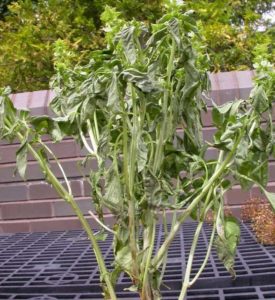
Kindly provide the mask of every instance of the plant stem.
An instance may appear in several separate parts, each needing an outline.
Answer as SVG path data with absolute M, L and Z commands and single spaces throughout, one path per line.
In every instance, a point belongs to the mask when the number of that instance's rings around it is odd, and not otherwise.
M 94 122 L 95 128 L 96 138 L 97 142 L 98 142 L 100 135 L 99 136 L 99 131 L 97 118 L 96 109 L 94 112 Z M 90 126 L 90 120 L 88 120 L 88 126 Z
M 100 272 L 106 284 L 109 293 L 110 299 L 115 300 L 117 299 L 115 293 L 113 286 L 109 277 L 108 271 L 105 265 L 103 257 L 100 249 L 98 245 L 96 240 L 95 235 L 88 222 L 85 218 L 80 209 L 76 203 L 73 197 L 63 186 L 52 172 L 48 165 L 41 159 L 41 157 L 29 143 L 28 148 L 32 155 L 38 162 L 43 172 L 47 177 L 47 179 L 53 186 L 60 196 L 61 197 L 70 204 L 73 210 L 77 216 L 80 222 L 87 234 L 89 238 L 97 260 L 99 266 Z M 25 140 L 21 133 L 18 132 L 17 135 L 20 141 Z M 9 122 L 8 124 L 9 128 L 11 125 Z
M 184 280 L 179 298 L 179 300 L 183 300 L 185 296 L 187 289 L 189 285 L 190 276 L 195 252 L 198 240 L 204 221 L 205 216 L 212 204 L 211 201 L 209 205 L 208 204 L 208 203 L 211 199 L 212 194 L 213 190 L 212 186 L 207 195 L 207 197 L 205 203 L 205 208 L 203 214 L 203 216 L 197 227 L 196 231 L 193 238 L 192 244 L 189 255 L 185 273 Z
M 165 134 L 167 131 L 167 126 L 168 102 L 171 86 L 167 86 L 164 92 L 162 108 L 163 121 L 162 122 L 157 143 L 156 152 L 153 167 L 153 172 L 156 173 L 162 160 L 163 152 L 163 145 L 165 138 Z M 176 46 L 175 40 L 173 38 L 170 56 L 167 68 L 167 82 L 170 83 L 171 79 L 171 77 L 174 61 Z
M 78 125 L 79 133 L 82 141 L 86 149 L 89 153 L 89 154 L 94 156 L 96 155 L 94 151 L 89 145 L 87 142 L 85 137 L 79 124 Z
M 90 139 L 92 145 L 95 153 L 97 154 L 97 147 L 98 147 L 97 143 L 97 139 L 95 135 L 94 134 L 91 124 L 90 120 L 87 120 L 87 124 L 88 132 Z
M 42 162 L 40 157 L 32 147 L 32 146 L 28 144 L 28 148 L 41 167 L 46 172 L 48 180 L 55 188 L 59 193 L 61 197 L 67 201 L 71 206 L 87 234 L 91 242 L 99 267 L 101 274 L 107 286 L 111 299 L 113 300 L 117 299 L 111 282 L 104 261 L 101 251 L 98 245 L 94 234 L 88 222 L 85 218 L 80 209 L 76 203 L 72 195 L 69 194 L 55 176 L 49 168 L 49 167 Z
M 155 234 L 156 230 L 156 222 L 154 218 L 152 224 L 149 229 L 150 230 L 149 235 L 149 248 L 147 254 L 146 262 L 145 267 L 143 271 L 142 290 L 142 294 L 141 292 L 142 298 L 143 299 L 151 299 L 151 287 L 150 283 L 147 279 L 148 277 L 151 259 L 154 247 Z
M 189 283 L 188 287 L 191 287 L 199 277 L 202 272 L 204 269 L 207 263 L 209 256 L 211 252 L 212 247 L 215 235 L 215 222 L 213 225 L 213 228 L 210 239 L 209 244 L 205 258 L 199 270 L 192 280 Z
M 115 234 L 117 233 L 108 227 L 98 219 L 96 215 L 90 210 L 89 212 L 88 210 L 88 212 L 98 224 L 102 227 L 107 231 L 113 234 L 113 235 L 117 235 Z
M 177 221 L 174 226 L 171 230 L 168 236 L 162 245 L 154 258 L 152 262 L 152 266 L 155 268 L 158 268 L 160 262 L 168 248 L 178 231 L 181 225 L 189 215 L 196 206 L 203 198 L 208 192 L 212 185 L 220 176 L 224 170 L 230 162 L 236 150 L 240 140 L 241 136 L 240 134 L 240 136 L 235 143 L 233 147 L 231 152 L 228 154 L 226 158 L 220 166 L 214 173 L 202 190 L 200 194 L 196 197 L 186 210 L 179 216 Z
M 162 278 L 163 280 L 164 274 L 166 269 L 167 261 L 168 252 L 166 252 L 166 254 L 164 256 L 162 263 L 162 267 L 159 281 L 161 285 L 162 282 Z M 166 238 L 168 234 L 167 222 L 166 217 L 165 211 L 163 211 L 163 221 L 164 233 L 164 237 Z M 173 227 L 174 220 L 174 216 L 173 214 L 173 218 L 171 226 Z M 175 211 L 174 214 L 176 213 Z
M 193 259 L 195 252 L 197 244 L 201 229 L 202 229 L 203 221 L 200 221 L 197 227 L 196 231 L 194 235 L 192 245 L 189 254 L 188 262 L 186 268 L 185 272 L 185 276 L 181 291 L 179 298 L 179 300 L 183 300 L 185 296 L 186 291 L 188 287 L 189 280 L 192 267 Z
M 67 188 L 69 194 L 72 194 L 71 187 L 65 172 L 62 166 L 59 161 L 55 155 L 47 145 L 41 140 L 39 140 L 39 142 L 48 152 L 54 159 L 56 162 L 64 178 Z
M 121 102 L 121 106 L 123 113 L 122 117 L 123 125 L 123 167 L 124 177 L 126 189 L 126 196 L 128 201 L 129 229 L 130 235 L 129 235 L 132 260 L 132 274 L 134 278 L 134 284 L 138 277 L 137 252 L 135 222 L 135 202 L 133 188 L 134 190 L 134 184 L 133 182 L 135 173 L 136 151 L 136 137 L 132 137 L 131 141 L 130 150 L 130 156 L 128 159 L 128 137 L 127 118 L 123 98 Z M 134 95 L 132 95 L 133 101 L 133 108 L 136 104 L 135 102 Z M 138 118 L 134 114 L 134 118 Z M 134 92 L 132 86 L 132 93 Z

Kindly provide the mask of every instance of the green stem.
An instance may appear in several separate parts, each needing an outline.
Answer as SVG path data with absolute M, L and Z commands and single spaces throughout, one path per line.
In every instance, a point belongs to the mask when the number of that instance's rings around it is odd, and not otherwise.
M 200 194 L 196 197 L 186 210 L 179 216 L 177 221 L 174 226 L 171 230 L 168 236 L 160 248 L 153 260 L 152 264 L 155 268 L 159 268 L 159 264 L 172 241 L 180 228 L 181 225 L 190 214 L 192 211 L 196 206 L 203 198 L 206 195 L 213 184 L 220 176 L 223 172 L 224 170 L 230 162 L 233 156 L 234 155 L 238 145 L 241 138 L 241 134 L 240 136 L 235 143 L 233 147 L 231 152 L 228 154 L 226 158 L 220 166 L 214 173 L 202 190 Z
M 98 142 L 100 135 L 99 136 L 99 131 L 97 118 L 96 109 L 94 112 L 94 122 L 95 128 L 96 138 L 97 142 Z M 88 121 L 88 125 L 90 123 L 89 119 Z
M 99 225 L 107 231 L 114 235 L 118 234 L 117 233 L 108 227 L 102 222 L 98 219 L 96 215 L 90 210 L 89 212 L 88 210 L 88 212 Z
M 161 285 L 164 275 L 166 269 L 167 261 L 168 252 L 166 252 L 162 261 L 162 266 L 159 282 Z M 167 222 L 166 217 L 165 211 L 163 211 L 163 221 L 164 233 L 164 237 L 166 238 L 168 234 Z M 173 218 L 171 226 L 173 227 L 174 218 L 174 214 L 173 216 Z M 175 214 L 177 212 L 172 213 Z
M 89 145 L 86 139 L 86 138 L 83 133 L 79 123 L 78 122 L 78 127 L 80 136 L 84 146 L 85 146 L 86 150 L 88 151 L 90 155 L 95 156 L 96 156 L 96 153 L 94 151 Z
M 208 206 L 208 204 L 211 199 L 211 198 L 213 191 L 213 186 L 209 191 L 206 199 L 203 214 L 203 216 L 197 227 L 193 240 L 189 255 L 185 273 L 184 280 L 179 298 L 179 300 L 183 300 L 185 296 L 187 289 L 189 285 L 190 276 L 195 252 L 197 245 L 198 240 L 204 221 L 205 216 L 212 204 L 211 202 Z
M 185 296 L 189 281 L 194 256 L 197 244 L 201 229 L 202 229 L 203 221 L 200 221 L 198 225 L 196 231 L 194 235 L 192 245 L 189 254 L 188 262 L 186 267 L 185 276 L 181 291 L 179 298 L 179 300 L 183 300 Z
M 90 120 L 87 120 L 87 124 L 88 132 L 90 139 L 92 145 L 94 149 L 94 151 L 97 155 L 97 150 L 98 146 L 97 143 L 97 139 L 92 128 Z
M 59 161 L 55 155 L 47 145 L 41 140 L 39 140 L 39 142 L 48 152 L 54 159 L 56 162 L 64 178 L 67 188 L 69 194 L 72 194 L 71 187 L 69 181 L 63 168 Z
M 62 198 L 70 204 L 73 210 L 77 216 L 80 222 L 87 234 L 89 238 L 97 260 L 99 266 L 100 272 L 106 284 L 109 293 L 110 299 L 115 300 L 117 299 L 115 293 L 113 286 L 109 277 L 108 271 L 105 265 L 103 257 L 100 249 L 98 245 L 94 234 L 88 222 L 83 215 L 81 210 L 76 203 L 73 197 L 63 186 L 52 172 L 48 165 L 45 163 L 41 157 L 29 143 L 28 148 L 32 155 L 38 162 L 43 172 L 47 176 L 47 180 L 51 183 L 60 196 Z M 25 140 L 21 133 L 16 133 L 20 141 Z M 11 125 L 9 122 L 8 126 L 10 127 Z
M 143 271 L 142 290 L 142 299 L 151 299 L 151 287 L 147 279 L 148 278 L 150 265 L 152 255 L 154 247 L 154 243 L 156 230 L 156 222 L 154 218 L 153 217 L 153 221 L 150 227 L 149 240 L 149 248 L 147 254 L 146 262 L 144 271 Z
M 59 193 L 59 195 L 69 203 L 77 216 L 80 222 L 87 234 L 91 242 L 97 261 L 99 266 L 100 272 L 107 286 L 109 294 L 112 300 L 116 300 L 116 296 L 114 291 L 113 286 L 109 277 L 107 268 L 106 268 L 102 254 L 100 249 L 98 245 L 93 231 L 90 226 L 88 222 L 85 218 L 82 212 L 76 203 L 72 195 L 69 194 L 63 186 L 58 180 L 46 164 L 42 162 L 40 157 L 32 147 L 31 145 L 27 145 L 30 151 L 34 157 L 38 162 L 41 168 L 46 172 L 48 180 Z
M 192 280 L 189 283 L 188 287 L 191 287 L 196 281 L 197 280 L 204 269 L 206 265 L 209 258 L 209 256 L 211 252 L 212 247 L 215 235 L 215 222 L 213 225 L 213 228 L 210 239 L 209 244 L 205 258 L 199 270 Z
M 136 171 L 137 151 L 137 140 L 139 133 L 138 125 L 138 121 L 136 97 L 135 91 L 133 86 L 131 83 L 131 87 L 133 106 L 133 123 L 131 135 L 130 153 L 129 162 L 129 196 L 130 194 L 129 203 L 129 210 L 128 208 L 129 216 L 129 221 L 130 241 L 130 245 L 133 263 L 133 274 L 136 280 L 139 276 L 139 270 L 137 262 L 137 255 L 138 249 L 137 251 L 136 234 L 136 227 L 135 206 L 136 204 L 134 190 L 134 184 Z
M 164 92 L 163 102 L 162 107 L 163 120 L 161 126 L 157 143 L 155 158 L 153 166 L 153 172 L 156 173 L 161 163 L 163 154 L 163 144 L 165 139 L 165 135 L 167 131 L 167 125 L 168 105 L 168 101 L 171 88 L 170 86 L 167 86 Z M 171 79 L 171 77 L 174 61 L 176 47 L 177 46 L 173 38 L 170 56 L 167 68 L 167 81 L 170 85 Z
M 138 277 L 137 252 L 135 222 L 135 209 L 134 188 L 134 184 L 133 182 L 135 174 L 135 170 L 136 154 L 135 156 L 136 148 L 136 137 L 132 136 L 130 148 L 130 157 L 128 157 L 128 139 L 127 114 L 125 110 L 124 102 L 122 98 L 121 105 L 123 113 L 122 119 L 123 123 L 123 168 L 126 191 L 128 201 L 129 229 L 129 233 L 130 245 L 132 260 L 132 274 L 134 278 L 134 284 Z M 133 104 L 134 110 L 136 105 L 135 100 L 133 95 Z M 136 118 L 135 114 L 132 118 Z M 133 92 L 133 86 L 132 88 L 132 94 Z

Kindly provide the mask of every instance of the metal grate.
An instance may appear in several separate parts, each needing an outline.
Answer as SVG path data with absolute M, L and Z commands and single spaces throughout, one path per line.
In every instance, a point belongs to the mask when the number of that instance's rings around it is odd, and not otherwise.
M 61 299 L 102 299 L 99 281 L 100 276 L 95 258 L 84 231 L 76 230 L 66 232 L 62 231 L 41 233 L 19 233 L 11 235 L 0 236 L 0 299 L 28 299 L 37 300 L 42 299 L 46 300 Z M 275 247 L 270 246 L 266 247 L 256 243 L 253 235 L 246 224 L 241 224 L 242 238 L 238 249 L 235 268 L 238 278 L 233 281 L 213 250 L 207 265 L 199 280 L 188 293 L 187 300 L 208 299 L 238 300 L 247 299 L 275 299 Z M 195 223 L 190 222 L 184 224 L 170 247 L 164 281 L 170 290 L 164 287 L 162 293 L 163 299 L 172 300 L 177 299 L 181 286 L 182 276 L 195 229 Z M 191 277 L 195 275 L 203 261 L 211 231 L 211 227 L 205 226 L 199 239 Z M 130 286 L 130 279 L 122 273 L 118 281 L 118 299 L 135 299 L 136 295 L 123 289 Z M 104 242 L 99 242 L 108 268 L 112 268 L 113 255 L 111 245 L 113 237 L 109 236 Z M 164 239 L 163 229 L 161 224 L 158 228 L 158 236 L 155 247 L 156 251 Z
M 261 300 L 266 299 L 275 299 L 275 289 L 274 285 L 272 286 L 263 286 L 235 288 L 219 289 L 204 289 L 190 290 L 187 294 L 186 300 L 250 300 L 257 299 Z M 7 293 L 0 294 L 0 299 L 15 299 L 38 300 L 56 300 L 63 299 L 61 300 L 70 299 L 74 300 L 87 299 L 100 300 L 104 299 L 100 295 L 100 293 L 56 293 L 52 293 L 46 294 L 41 295 L 41 293 L 25 293 L 21 294 Z M 163 299 L 168 300 L 177 300 L 180 292 L 179 290 L 175 290 L 171 291 L 166 291 L 162 293 Z M 117 293 L 118 299 L 125 300 L 139 300 L 139 298 L 129 292 L 120 292 L 122 293 Z

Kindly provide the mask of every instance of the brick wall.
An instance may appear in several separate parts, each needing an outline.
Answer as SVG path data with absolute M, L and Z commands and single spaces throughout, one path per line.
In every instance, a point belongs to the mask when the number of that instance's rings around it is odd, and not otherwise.
M 15 143 L 11 145 L 1 141 L 0 148 L 0 232 L 38 231 L 72 229 L 80 228 L 80 225 L 69 206 L 60 198 L 50 186 L 43 181 L 43 177 L 36 162 L 30 156 L 27 171 L 27 176 L 28 180 L 24 182 L 18 175 L 13 175 L 15 167 L 15 154 L 18 147 Z M 82 177 L 77 168 L 77 162 L 81 160 L 85 154 L 72 139 L 67 139 L 59 144 L 54 144 L 46 140 L 47 144 L 61 161 L 66 172 L 69 176 L 73 192 L 76 200 L 84 213 L 87 215 L 88 210 L 93 209 L 93 205 L 89 195 L 90 193 L 88 185 L 83 181 Z M 237 98 L 247 98 L 251 89 L 253 72 L 251 71 L 241 71 L 237 72 L 229 72 L 214 74 L 210 75 L 212 86 L 211 96 L 218 104 L 222 104 L 230 100 Z M 36 92 L 23 93 L 11 95 L 11 98 L 17 108 L 28 108 L 36 115 L 49 113 L 48 106 L 54 95 L 52 91 L 38 91 Z M 248 192 L 241 191 L 240 186 L 234 186 L 232 190 L 227 193 L 226 198 L 227 203 L 231 206 L 233 212 L 238 216 L 240 211 L 240 205 L 251 196 L 256 196 L 261 194 L 257 188 L 253 188 Z M 209 107 L 209 112 L 202 114 L 204 127 L 203 132 L 205 140 L 211 140 L 214 130 L 211 119 L 211 103 L 208 103 Z M 275 192 L 275 161 L 270 161 L 270 166 L 269 171 L 270 181 L 268 189 Z M 210 149 L 207 154 L 210 159 L 216 156 L 215 149 Z M 53 168 L 61 179 L 61 175 L 54 161 L 51 161 Z M 106 214 L 109 223 L 113 222 L 110 214 Z M 86 167 L 88 168 L 92 167 L 93 163 Z M 273 115 L 275 120 L 275 108 Z M 91 223 L 94 222 L 89 218 Z

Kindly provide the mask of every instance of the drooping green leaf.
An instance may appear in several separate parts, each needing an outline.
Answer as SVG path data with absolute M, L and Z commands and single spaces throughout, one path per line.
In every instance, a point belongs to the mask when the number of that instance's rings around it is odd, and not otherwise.
M 28 147 L 28 143 L 26 140 L 20 147 L 17 151 L 16 154 L 16 158 L 17 168 L 18 172 L 22 179 L 25 179 L 25 175 L 27 166 L 27 161 Z
M 247 159 L 248 151 L 249 151 L 248 146 L 249 146 L 249 142 L 245 137 L 239 144 L 237 150 L 235 158 L 237 164 L 240 165 Z
M 106 233 L 103 229 L 102 231 L 96 234 L 95 237 L 97 241 L 105 241 L 107 239 L 108 235 L 108 233 Z
M 60 141 L 63 139 L 64 135 L 58 124 L 58 118 L 54 119 L 46 115 L 41 115 L 43 116 L 37 116 L 31 117 L 30 122 L 33 127 L 34 127 L 35 131 L 41 135 L 47 134 L 51 135 L 53 139 L 55 142 Z
M 218 110 L 219 113 L 224 115 L 225 114 L 229 112 L 233 104 L 233 101 L 230 101 L 222 105 L 218 106 L 216 105 L 214 106 L 216 110 Z
M 154 81 L 154 79 L 150 77 L 148 73 L 145 73 L 140 71 L 136 69 L 130 68 L 132 69 L 128 69 L 122 72 L 123 77 L 129 82 L 131 82 L 133 83 L 144 92 L 146 93 L 155 92 L 160 90 L 160 88 L 156 81 Z
M 225 235 L 226 239 L 228 240 L 229 246 L 231 253 L 235 253 L 240 239 L 240 228 L 238 220 L 235 217 L 231 216 L 226 216 L 224 225 Z
M 234 278 L 235 276 L 234 265 L 236 249 L 239 242 L 240 236 L 240 230 L 238 222 L 235 217 L 229 216 L 230 217 L 225 217 L 224 222 L 217 223 L 218 228 L 217 232 L 218 236 L 216 239 L 215 244 L 217 252 L 219 258 L 223 263 L 225 267 L 230 273 Z
M 179 21 L 175 18 L 173 19 L 171 19 L 168 23 L 168 29 L 174 39 L 176 43 L 178 48 L 181 48 L 181 40 L 179 28 Z
M 137 292 L 138 292 L 138 287 L 134 285 L 129 286 L 131 287 L 124 288 L 124 291 Z
M 98 142 L 98 146 L 97 150 L 98 156 L 99 154 L 102 158 L 106 158 L 108 151 L 110 147 L 110 134 L 108 130 L 108 128 L 104 128 L 102 131 L 100 138 Z
M 147 162 L 148 149 L 146 144 L 142 138 L 141 136 L 138 140 L 137 149 L 137 160 L 138 172 L 141 172 L 144 168 L 146 166 Z
M 261 114 L 266 111 L 269 107 L 269 102 L 266 94 L 262 86 L 256 86 L 251 92 L 251 96 L 253 100 L 253 105 L 258 113 Z
M 126 56 L 128 60 L 131 64 L 134 64 L 137 58 L 137 53 L 134 40 L 134 36 L 136 29 L 134 26 L 127 26 L 129 27 L 125 27 L 120 33 L 121 38 L 123 43 L 123 48 L 124 46 Z
M 122 267 L 119 265 L 117 265 L 111 273 L 111 274 L 110 278 L 113 285 L 114 286 L 115 286 L 120 275 L 123 271 Z
M 124 199 L 123 200 L 123 195 L 121 187 L 121 183 L 119 177 L 119 176 L 111 167 L 108 172 L 105 181 L 106 179 L 105 188 L 105 194 L 103 200 L 105 205 L 112 211 L 116 212 L 121 211 Z
M 124 270 L 130 273 L 132 268 L 132 258 L 130 248 L 129 246 L 125 246 L 123 247 L 117 251 L 115 259 L 116 264 Z
M 115 107 L 116 110 L 118 110 L 119 106 L 119 96 L 118 81 L 116 72 L 114 71 L 112 78 L 112 80 L 108 90 L 108 97 L 107 106 L 111 107 Z
M 213 122 L 218 128 L 222 127 L 224 121 L 224 117 L 223 114 L 221 114 L 217 108 L 218 107 L 213 107 L 212 110 L 212 118 Z

